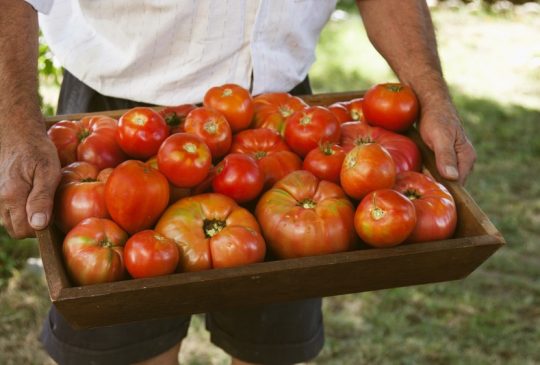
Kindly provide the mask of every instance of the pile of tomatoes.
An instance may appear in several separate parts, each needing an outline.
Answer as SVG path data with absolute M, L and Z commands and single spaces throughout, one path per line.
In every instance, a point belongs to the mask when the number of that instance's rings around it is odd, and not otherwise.
M 128 111 L 117 120 L 106 116 L 88 116 L 76 121 L 60 121 L 50 128 L 48 134 L 56 146 L 63 169 L 62 179 L 55 197 L 55 223 L 65 234 L 63 252 L 67 270 L 75 283 L 81 285 L 183 272 L 232 267 L 264 261 L 269 258 L 291 258 L 340 252 L 358 248 L 362 243 L 375 247 L 388 247 L 400 244 L 445 239 L 453 234 L 457 220 L 454 200 L 446 188 L 420 172 L 422 159 L 415 143 L 403 134 L 417 119 L 418 103 L 411 89 L 401 84 L 379 84 L 370 89 L 363 98 L 324 107 L 307 105 L 303 100 L 287 93 L 269 93 L 253 97 L 239 85 L 228 84 L 207 90 L 202 106 L 184 105 L 157 110 L 140 106 Z

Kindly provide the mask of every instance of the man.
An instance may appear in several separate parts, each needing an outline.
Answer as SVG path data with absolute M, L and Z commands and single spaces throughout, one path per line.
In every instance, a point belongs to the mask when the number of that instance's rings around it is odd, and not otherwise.
M 54 146 L 47 138 L 38 102 L 36 69 L 38 37 L 37 9 L 41 14 L 42 29 L 53 51 L 68 71 L 63 83 L 59 107 L 61 113 L 128 107 L 138 102 L 166 105 L 201 101 L 204 91 L 212 86 L 234 82 L 251 89 L 254 94 L 295 89 L 309 93 L 309 86 L 304 79 L 313 60 L 314 48 L 319 34 L 335 5 L 334 0 L 231 0 L 227 2 L 178 0 L 129 1 L 77 0 L 3 0 L 0 15 L 0 82 L 2 93 L 0 101 L 0 215 L 11 237 L 22 239 L 47 226 L 51 218 L 54 193 L 59 180 L 59 163 Z M 442 75 L 432 24 L 426 4 L 420 0 L 357 0 L 358 6 L 371 42 L 385 58 L 402 82 L 411 86 L 418 96 L 421 106 L 420 132 L 423 139 L 435 153 L 438 169 L 445 178 L 464 182 L 474 163 L 476 155 L 462 128 Z M 233 311 L 208 314 L 207 323 L 213 342 L 233 356 L 233 364 L 258 363 L 282 364 L 306 361 L 318 354 L 324 342 L 320 299 L 256 308 L 238 313 Z M 93 364 L 112 363 L 176 364 L 181 341 L 189 326 L 189 317 L 144 322 L 84 331 L 74 331 L 52 307 L 41 338 L 47 351 L 60 363 Z

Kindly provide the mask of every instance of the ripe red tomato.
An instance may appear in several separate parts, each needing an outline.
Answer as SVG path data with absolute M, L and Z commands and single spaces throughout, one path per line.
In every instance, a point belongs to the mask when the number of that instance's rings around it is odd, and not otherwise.
M 125 270 L 123 262 L 123 247 L 128 237 L 127 233 L 122 230 L 117 224 L 110 220 L 98 218 L 87 218 L 74 227 L 66 236 L 63 242 L 63 255 L 67 270 L 70 276 L 76 285 L 85 285 L 109 282 L 123 279 L 125 276 Z
M 290 151 L 289 147 L 277 133 L 267 128 L 260 128 L 258 129 L 251 129 L 243 131 L 234 136 L 231 148 L 231 153 L 242 153 L 250 155 L 256 159 L 259 166 L 264 175 L 264 190 L 271 188 L 276 182 L 291 172 L 302 168 L 302 161 L 297 155 Z
M 174 241 L 152 230 L 146 230 L 137 233 L 129 238 L 125 245 L 123 255 L 126 268 L 130 275 L 135 278 L 151 277 L 165 275 L 175 272 L 177 266 L 179 261 L 179 249 Z
M 62 169 L 62 181 L 57 190 L 55 196 L 55 222 L 62 232 L 66 233 L 83 220 L 90 217 L 105 218 L 109 217 L 105 202 L 105 183 L 97 178 L 99 173 L 96 167 L 86 162 L 76 162 L 67 166 Z
M 211 151 L 201 137 L 192 134 L 184 133 L 176 133 L 167 138 L 163 143 L 158 152 L 157 158 L 159 170 L 168 178 L 171 183 L 178 187 L 187 188 L 193 187 L 202 182 L 208 174 L 212 161 Z
M 389 189 L 383 189 L 374 191 L 365 196 L 357 208 L 354 219 L 354 223 L 356 231 L 362 240 L 368 244 L 375 247 L 389 247 L 397 245 L 406 240 L 413 230 L 416 224 L 416 215 L 414 206 L 409 199 L 397 191 Z
M 356 199 L 360 199 L 372 191 L 381 189 L 390 188 L 394 185 L 396 174 L 396 168 L 391 156 L 384 148 L 377 144 L 373 143 L 368 143 L 357 146 L 348 152 L 344 160 L 340 174 L 341 185 L 347 194 Z
M 216 174 L 212 182 L 213 191 L 230 197 L 237 202 L 241 203 L 250 201 L 256 198 L 262 191 L 264 184 L 264 176 L 255 159 L 248 155 L 237 153 L 232 153 L 225 157 L 216 167 Z
M 347 108 L 347 103 L 339 102 L 338 102 L 328 106 L 328 110 L 331 111 L 339 122 L 341 124 L 348 122 L 353 120 L 350 115 L 349 111 Z
M 408 86 L 397 83 L 386 83 L 376 85 L 369 89 L 364 96 L 363 111 L 366 121 L 372 125 L 382 127 L 391 131 L 402 132 L 408 129 L 418 117 L 419 104 L 414 91 Z
M 350 122 L 341 125 L 341 144 L 347 153 L 357 145 L 373 142 L 379 144 L 389 152 L 396 166 L 396 172 L 413 170 L 418 172 L 421 168 L 422 163 L 420 151 L 414 141 L 407 137 L 378 127 L 372 127 L 364 123 Z
M 360 122 L 364 122 L 365 119 L 363 111 L 363 107 L 364 99 L 362 98 L 359 98 L 349 101 L 346 105 L 351 119 L 349 120 Z
M 319 106 L 313 106 L 302 111 L 298 111 L 289 118 L 285 128 L 284 138 L 293 151 L 302 157 L 304 157 L 313 149 L 317 147 L 320 143 L 329 142 L 339 142 L 340 132 L 339 123 L 335 116 L 327 109 Z
M 250 126 L 254 113 L 252 97 L 247 90 L 240 86 L 235 84 L 225 84 L 225 85 L 210 88 L 205 94 L 203 102 L 204 106 L 216 109 L 224 115 L 229 123 L 234 133 L 247 128 Z
M 297 111 L 307 108 L 308 106 L 303 100 L 288 93 L 267 93 L 256 96 L 253 100 L 254 111 L 253 128 L 267 128 L 277 132 L 281 135 L 283 135 L 286 122 L 289 117 Z
M 263 261 L 266 249 L 258 224 L 255 218 L 250 212 L 236 204 L 232 199 L 220 194 L 209 193 L 185 198 L 170 206 L 160 219 L 156 226 L 156 231 L 173 240 L 179 245 L 181 254 L 179 269 L 183 271 L 195 271 L 244 265 Z
M 166 178 L 157 170 L 140 161 L 132 160 L 128 160 L 116 167 L 110 176 L 105 186 L 105 197 L 107 208 L 113 220 L 117 223 L 124 229 L 131 234 L 150 228 L 157 220 L 168 204 L 169 198 L 169 184 Z
M 169 136 L 169 128 L 161 115 L 152 109 L 147 107 L 136 107 L 123 114 L 120 118 L 116 135 L 116 139 L 123 151 L 133 158 L 146 159 L 156 154 L 161 144 Z
M 321 181 L 308 171 L 299 170 L 293 172 L 278 182 L 260 198 L 256 208 L 256 215 L 267 243 L 274 253 L 281 258 L 290 258 L 326 254 L 340 252 L 351 249 L 355 242 L 355 236 L 353 224 L 354 216 L 354 207 L 339 186 L 327 181 Z
M 308 153 L 303 162 L 303 169 L 309 171 L 320 179 L 330 181 L 339 184 L 340 182 L 340 171 L 346 154 L 342 147 L 336 144 L 328 143 L 324 143 Z
M 169 134 L 172 134 L 180 132 L 184 132 L 183 124 L 187 115 L 187 114 L 197 107 L 191 104 L 182 104 L 182 105 L 166 107 L 160 111 L 160 115 L 164 118 L 169 128 Z
M 203 139 L 208 146 L 214 160 L 217 160 L 226 155 L 229 150 L 231 145 L 232 135 L 230 125 L 222 114 L 216 110 L 205 107 L 193 109 L 188 115 L 185 120 L 184 127 L 185 132 L 197 135 Z
M 171 183 L 169 181 L 169 205 L 179 200 L 180 199 L 191 195 L 191 189 L 189 188 L 183 188 L 177 187 Z M 155 156 L 146 161 L 147 165 L 157 170 L 159 170 L 157 160 L 157 156 Z
M 457 213 L 455 203 L 453 197 L 443 185 L 434 181 L 427 176 L 416 172 L 401 172 L 397 177 L 394 189 L 402 193 L 410 199 L 416 208 L 417 222 L 416 226 L 412 233 L 407 240 L 409 242 L 421 242 L 446 239 L 452 236 L 456 227 L 457 221 Z
M 127 158 L 125 154 L 117 143 L 115 138 L 118 124 L 116 120 L 106 116 L 83 117 L 80 121 L 72 121 L 64 120 L 53 125 L 47 132 L 57 149 L 59 157 L 62 167 L 76 161 L 85 161 L 94 165 L 100 170 L 110 167 L 114 167 Z

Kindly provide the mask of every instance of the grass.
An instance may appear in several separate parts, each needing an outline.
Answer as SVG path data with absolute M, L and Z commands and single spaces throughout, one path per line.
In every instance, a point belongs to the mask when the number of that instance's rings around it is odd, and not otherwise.
M 516 11 L 496 14 L 469 7 L 463 8 L 438 7 L 433 12 L 444 69 L 465 127 L 480 156 L 466 187 L 509 242 L 466 280 L 326 298 L 324 305 L 327 341 L 322 353 L 312 364 L 520 364 L 540 364 L 540 204 L 540 171 L 537 167 L 540 155 L 540 45 L 540 17 Z M 312 84 L 317 92 L 364 89 L 375 83 L 394 79 L 393 74 L 370 46 L 357 15 L 347 15 L 343 20 L 331 22 L 324 31 L 317 53 L 318 59 L 311 72 Z M 0 364 L 46 363 L 46 358 L 35 339 L 48 304 L 46 289 L 42 280 L 22 270 L 15 270 L 15 275 L 0 292 Z M 227 364 L 227 357 L 221 350 L 209 345 L 201 316 L 194 316 L 189 336 L 184 342 L 180 357 L 184 364 Z M 15 245 L 2 240 L 2 247 Z

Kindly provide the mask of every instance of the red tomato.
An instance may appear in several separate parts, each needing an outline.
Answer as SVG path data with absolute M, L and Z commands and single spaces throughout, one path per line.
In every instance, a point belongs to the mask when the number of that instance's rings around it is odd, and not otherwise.
M 248 155 L 237 153 L 232 153 L 225 157 L 216 167 L 216 174 L 212 182 L 214 192 L 223 194 L 232 198 L 237 202 L 241 203 L 250 201 L 256 198 L 262 191 L 264 184 L 264 176 L 255 159 Z
M 66 236 L 63 242 L 63 255 L 68 273 L 76 285 L 85 285 L 109 282 L 123 279 L 125 276 L 125 270 L 123 262 L 123 248 L 128 236 L 117 224 L 110 220 L 97 218 L 87 218 L 72 229 Z
M 183 124 L 187 115 L 187 114 L 197 107 L 191 104 L 181 104 L 183 105 L 166 107 L 160 111 L 160 115 L 164 118 L 169 128 L 169 134 L 172 134 L 180 132 L 184 132 Z
M 267 128 L 277 132 L 281 135 L 283 135 L 286 122 L 289 117 L 297 111 L 307 108 L 308 106 L 303 100 L 287 93 L 265 93 L 257 96 L 253 99 L 254 115 L 253 124 L 254 128 Z
M 358 98 L 350 101 L 346 104 L 351 120 L 352 121 L 363 122 L 365 119 L 363 112 L 363 107 L 364 99 L 362 98 Z
M 189 188 L 183 188 L 177 187 L 171 183 L 169 181 L 169 205 L 179 200 L 180 199 L 191 195 L 191 189 Z M 157 156 L 155 156 L 146 161 L 146 164 L 153 168 L 157 170 L 159 170 L 157 160 Z
M 132 160 L 128 160 L 116 167 L 110 176 L 105 186 L 105 197 L 107 208 L 113 220 L 117 223 L 124 229 L 131 234 L 150 228 L 157 220 L 168 204 L 169 198 L 169 184 L 166 178 L 157 170 L 140 161 Z
M 266 250 L 264 240 L 261 235 L 259 226 L 254 216 L 247 210 L 239 206 L 231 199 L 223 195 L 209 193 L 186 198 L 179 201 L 167 209 L 156 226 L 156 231 L 173 240 L 179 245 L 181 254 L 179 267 L 181 271 L 195 271 L 244 265 L 263 261 Z
M 216 109 L 224 115 L 229 123 L 233 132 L 235 133 L 241 130 L 248 128 L 251 123 L 254 113 L 252 97 L 247 90 L 240 86 L 235 84 L 227 84 L 209 89 L 205 94 L 203 102 L 204 106 Z
M 163 143 L 158 152 L 157 158 L 159 169 L 169 180 L 173 184 L 178 187 L 187 188 L 193 187 L 202 182 L 208 174 L 212 161 L 211 151 L 201 137 L 192 134 L 184 133 L 176 133 L 167 138 Z
M 308 171 L 294 171 L 278 182 L 260 198 L 256 208 L 256 215 L 267 243 L 274 253 L 281 258 L 290 258 L 326 254 L 340 252 L 351 249 L 355 242 L 355 236 L 353 224 L 354 216 L 354 207 L 337 184 L 326 181 L 321 181 Z
M 372 191 L 381 189 L 390 188 L 394 185 L 396 174 L 396 170 L 395 165 L 390 155 L 384 148 L 377 144 L 373 143 L 368 143 L 357 146 L 348 152 L 344 160 L 340 174 L 341 185 L 347 194 L 356 199 L 360 199 Z
M 221 158 L 226 155 L 230 148 L 232 136 L 231 129 L 228 122 L 222 114 L 216 110 L 205 107 L 193 109 L 188 115 L 185 120 L 184 127 L 185 132 L 197 135 L 203 139 L 210 149 L 213 159 L 216 160 Z
M 265 177 L 264 188 L 266 190 L 270 188 L 279 180 L 291 172 L 297 170 L 301 169 L 302 163 L 301 159 L 289 149 L 287 145 L 277 133 L 265 128 L 260 128 L 243 131 L 234 136 L 231 148 L 231 153 L 242 153 L 250 155 L 256 159 L 259 166 Z
M 95 165 L 99 170 L 110 167 L 114 167 L 127 158 L 127 157 L 116 141 L 117 121 L 107 116 L 90 116 L 82 118 L 80 121 L 69 121 L 65 120 L 55 124 L 48 130 L 48 134 L 55 145 L 57 149 L 61 165 L 64 166 L 76 161 L 85 161 Z
M 453 197 L 443 185 L 434 181 L 427 176 L 416 172 L 403 172 L 398 175 L 394 189 L 402 193 L 410 199 L 416 208 L 417 222 L 416 226 L 412 233 L 407 240 L 409 242 L 420 242 L 446 239 L 452 236 L 456 227 L 457 221 L 457 213 L 455 203 Z
M 328 106 L 328 110 L 330 110 L 334 115 L 339 122 L 341 124 L 353 120 L 350 115 L 346 105 L 348 105 L 346 103 L 338 102 Z
M 111 168 L 107 168 L 102 170 L 101 170 L 97 176 L 97 180 L 101 181 L 104 183 L 106 183 L 109 177 L 113 171 L 115 169 Z
M 354 219 L 354 223 L 356 231 L 362 240 L 368 244 L 375 247 L 389 247 L 397 245 L 403 242 L 410 234 L 413 230 L 416 224 L 416 215 L 414 206 L 405 196 L 398 192 L 390 189 L 383 189 L 374 191 L 365 196 L 357 208 Z
M 408 129 L 418 117 L 419 104 L 414 91 L 408 86 L 397 83 L 377 84 L 369 89 L 364 96 L 363 110 L 366 121 L 372 125 L 382 127 L 391 131 L 402 132 Z
M 319 146 L 308 153 L 303 162 L 303 169 L 309 171 L 320 179 L 330 181 L 339 184 L 340 182 L 340 171 L 346 154 L 340 145 L 329 143 L 324 143 Z
M 163 117 L 158 113 L 152 109 L 147 107 L 136 107 L 126 112 L 120 117 L 117 130 L 116 139 L 122 150 L 132 157 L 140 159 L 146 159 L 156 154 L 161 144 L 169 136 L 169 129 Z
M 152 230 L 146 230 L 137 233 L 129 238 L 125 245 L 123 255 L 126 268 L 130 275 L 135 278 L 151 277 L 165 275 L 175 272 L 177 266 L 179 261 L 179 249 L 174 241 Z
M 414 141 L 407 137 L 378 127 L 372 127 L 363 123 L 352 122 L 350 123 L 344 123 L 341 127 L 341 144 L 347 153 L 357 145 L 373 142 L 379 144 L 389 152 L 396 165 L 397 172 L 413 170 L 419 171 L 422 164 L 420 151 Z
M 98 171 L 96 167 L 85 162 L 76 162 L 67 166 L 62 169 L 62 181 L 57 190 L 55 196 L 55 222 L 62 232 L 66 233 L 83 220 L 90 217 L 105 218 L 109 217 L 105 201 L 105 183 L 97 179 Z
M 335 116 L 327 109 L 319 106 L 314 106 L 297 112 L 290 117 L 286 125 L 284 134 L 285 140 L 294 152 L 302 157 L 306 156 L 308 152 L 317 147 L 320 143 L 329 142 L 339 142 L 340 132 L 339 123 Z

